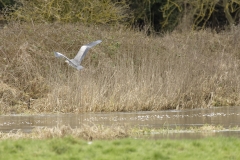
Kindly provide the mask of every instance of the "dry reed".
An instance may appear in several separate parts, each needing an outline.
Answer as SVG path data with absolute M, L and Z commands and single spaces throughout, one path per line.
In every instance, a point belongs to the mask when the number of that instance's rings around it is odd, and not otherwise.
M 46 127 L 42 128 L 41 127 L 33 129 L 31 133 L 25 133 L 20 130 L 18 130 L 15 134 L 14 132 L 4 133 L 0 132 L 0 139 L 20 139 L 24 138 L 39 139 L 61 138 L 68 136 L 72 136 L 72 137 L 84 139 L 90 141 L 97 139 L 112 139 L 128 137 L 129 135 L 129 131 L 126 127 L 122 126 L 107 126 L 109 127 L 104 126 L 90 125 L 92 126 L 86 125 L 84 125 L 80 128 L 72 128 L 69 126 L 63 126 L 59 127 L 49 128 Z
M 159 36 L 147 36 L 141 32 L 130 30 L 123 27 L 89 26 L 78 24 L 23 24 L 13 23 L 0 30 L 0 101 L 0 110 L 1 114 L 27 112 L 86 112 L 90 111 L 97 112 L 154 110 L 169 109 L 202 108 L 213 106 L 240 105 L 240 84 L 239 55 L 240 45 L 239 28 L 219 34 L 213 33 L 209 31 L 175 32 Z M 53 51 L 58 51 L 70 57 L 74 57 L 81 45 L 102 38 L 102 43 L 90 50 L 83 62 L 84 70 L 78 71 L 68 66 L 62 61 L 54 57 Z
M 131 137 L 134 138 L 141 138 L 154 135 L 167 135 L 181 133 L 200 133 L 205 136 L 214 135 L 219 132 L 238 130 L 240 129 L 238 126 L 231 128 L 231 127 L 227 129 L 222 126 L 215 126 L 206 124 L 206 125 L 198 127 L 190 127 L 189 129 L 183 128 L 157 128 L 159 129 L 152 128 L 136 127 L 138 126 L 132 127 L 125 125 L 115 125 L 109 126 L 90 124 L 92 125 L 83 125 L 78 128 L 72 128 L 69 126 L 57 126 L 52 128 L 44 127 L 39 127 L 35 128 L 29 133 L 25 133 L 20 130 L 13 132 L 12 131 L 7 133 L 0 132 L 0 140 L 9 139 L 43 139 L 62 138 L 70 136 L 76 138 L 83 139 L 88 141 L 99 140 L 107 140 L 123 138 Z

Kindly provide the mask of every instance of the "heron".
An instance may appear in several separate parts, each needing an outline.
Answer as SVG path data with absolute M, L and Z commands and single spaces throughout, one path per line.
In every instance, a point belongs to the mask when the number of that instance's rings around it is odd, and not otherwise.
M 54 52 L 55 56 L 55 57 L 59 58 L 63 58 L 67 59 L 64 61 L 69 64 L 71 66 L 77 69 L 78 70 L 80 70 L 84 68 L 85 67 L 81 66 L 81 63 L 82 61 L 89 49 L 102 42 L 102 40 L 98 40 L 93 42 L 92 42 L 88 44 L 82 46 L 76 56 L 72 59 L 70 59 L 64 55 L 58 52 Z

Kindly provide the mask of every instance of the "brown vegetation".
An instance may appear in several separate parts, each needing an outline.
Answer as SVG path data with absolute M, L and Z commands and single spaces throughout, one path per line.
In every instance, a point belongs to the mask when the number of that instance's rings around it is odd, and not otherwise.
M 80 24 L 23 24 L 13 23 L 0 30 L 0 110 L 1 114 L 25 112 L 69 112 L 130 111 L 193 108 L 202 108 L 211 106 L 240 105 L 240 72 L 239 68 L 240 48 L 239 28 L 234 28 L 230 31 L 219 34 L 213 33 L 209 31 L 175 32 L 159 36 L 146 36 L 144 33 L 130 30 L 123 27 L 91 26 Z M 81 45 L 98 39 L 103 39 L 102 43 L 90 50 L 83 62 L 84 69 L 80 72 L 69 66 L 62 60 L 55 58 L 53 52 L 58 51 L 70 57 L 74 57 Z
M 123 126 L 107 126 L 109 127 L 92 125 L 92 126 L 85 125 L 80 128 L 72 128 L 69 126 L 63 126 L 59 127 L 57 126 L 53 128 L 46 128 L 48 127 L 42 128 L 36 128 L 31 131 L 31 133 L 25 133 L 20 130 L 19 130 L 15 133 L 11 132 L 7 133 L 4 133 L 0 132 L 0 140 L 3 139 L 18 139 L 22 138 L 41 139 L 58 138 L 62 138 L 68 136 L 70 136 L 83 139 L 90 141 L 97 139 L 108 139 L 124 138 L 129 136 L 130 130 Z
M 29 139 L 42 139 L 61 138 L 69 136 L 82 139 L 89 141 L 98 140 L 107 140 L 123 138 L 131 137 L 132 138 L 149 138 L 154 135 L 165 136 L 173 134 L 182 133 L 200 133 L 205 136 L 214 135 L 220 131 L 235 130 L 239 130 L 238 126 L 231 128 L 231 126 L 227 129 L 222 126 L 218 126 L 208 125 L 208 124 L 198 127 L 183 128 L 179 127 L 175 128 L 167 128 L 161 127 L 157 129 L 153 128 L 136 127 L 138 126 L 132 127 L 127 125 L 123 125 L 115 124 L 110 126 L 93 124 L 89 125 L 85 124 L 77 128 L 73 128 L 69 126 L 64 125 L 60 126 L 56 126 L 52 128 L 44 127 L 37 127 L 33 129 L 30 133 L 26 133 L 21 130 L 17 130 L 16 132 L 10 132 L 6 133 L 0 132 L 0 140 L 7 139 L 20 139 L 24 138 Z

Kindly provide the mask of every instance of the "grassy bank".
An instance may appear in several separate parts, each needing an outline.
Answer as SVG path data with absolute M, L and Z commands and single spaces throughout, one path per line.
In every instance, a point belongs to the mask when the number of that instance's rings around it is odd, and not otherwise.
M 224 137 L 200 139 L 201 140 L 146 140 L 126 139 L 106 141 L 95 141 L 91 144 L 73 137 L 67 137 L 63 138 L 56 138 L 44 140 L 33 140 L 29 139 L 13 140 L 0 140 L 0 159 L 32 159 L 34 156 L 34 159 L 107 159 L 161 159 L 165 160 L 170 159 L 172 160 L 177 159 L 193 159 L 198 160 L 205 159 L 212 160 L 216 159 L 220 160 L 231 159 L 239 159 L 240 157 L 239 153 L 240 139 L 236 138 L 224 138 Z
M 188 32 L 175 32 L 159 36 L 147 36 L 141 32 L 130 30 L 123 27 L 91 26 L 79 24 L 23 24 L 13 23 L 0 30 L 0 101 L 0 114 L 27 112 L 35 113 L 46 112 L 55 112 L 124 111 L 155 110 L 167 109 L 202 108 L 212 106 L 240 105 L 240 82 L 239 55 L 240 45 L 239 28 L 219 34 L 208 31 Z M 103 39 L 102 43 L 90 50 L 83 62 L 85 69 L 80 72 L 65 64 L 64 60 L 56 59 L 53 52 L 58 51 L 70 57 L 74 57 L 81 45 L 85 44 L 98 39 Z

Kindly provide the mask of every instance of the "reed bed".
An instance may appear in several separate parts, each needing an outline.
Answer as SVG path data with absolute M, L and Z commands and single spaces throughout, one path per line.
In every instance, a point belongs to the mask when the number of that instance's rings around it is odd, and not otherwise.
M 121 26 L 90 25 L 76 24 L 63 24 L 59 23 L 49 24 L 15 23 L 6 26 L 0 30 L 0 114 L 28 112 L 33 113 L 52 112 L 72 112 L 76 113 L 89 112 L 138 111 L 170 109 L 203 108 L 214 106 L 231 106 L 240 104 L 240 73 L 239 64 L 240 52 L 239 38 L 240 28 L 234 28 L 230 31 L 226 31 L 218 34 L 207 30 L 186 32 L 177 32 L 167 33 L 161 36 L 147 36 L 142 32 L 131 30 Z M 58 51 L 70 57 L 74 57 L 82 45 L 98 39 L 104 41 L 90 50 L 83 62 L 84 70 L 78 71 L 64 63 L 64 60 L 56 59 L 53 52 Z

